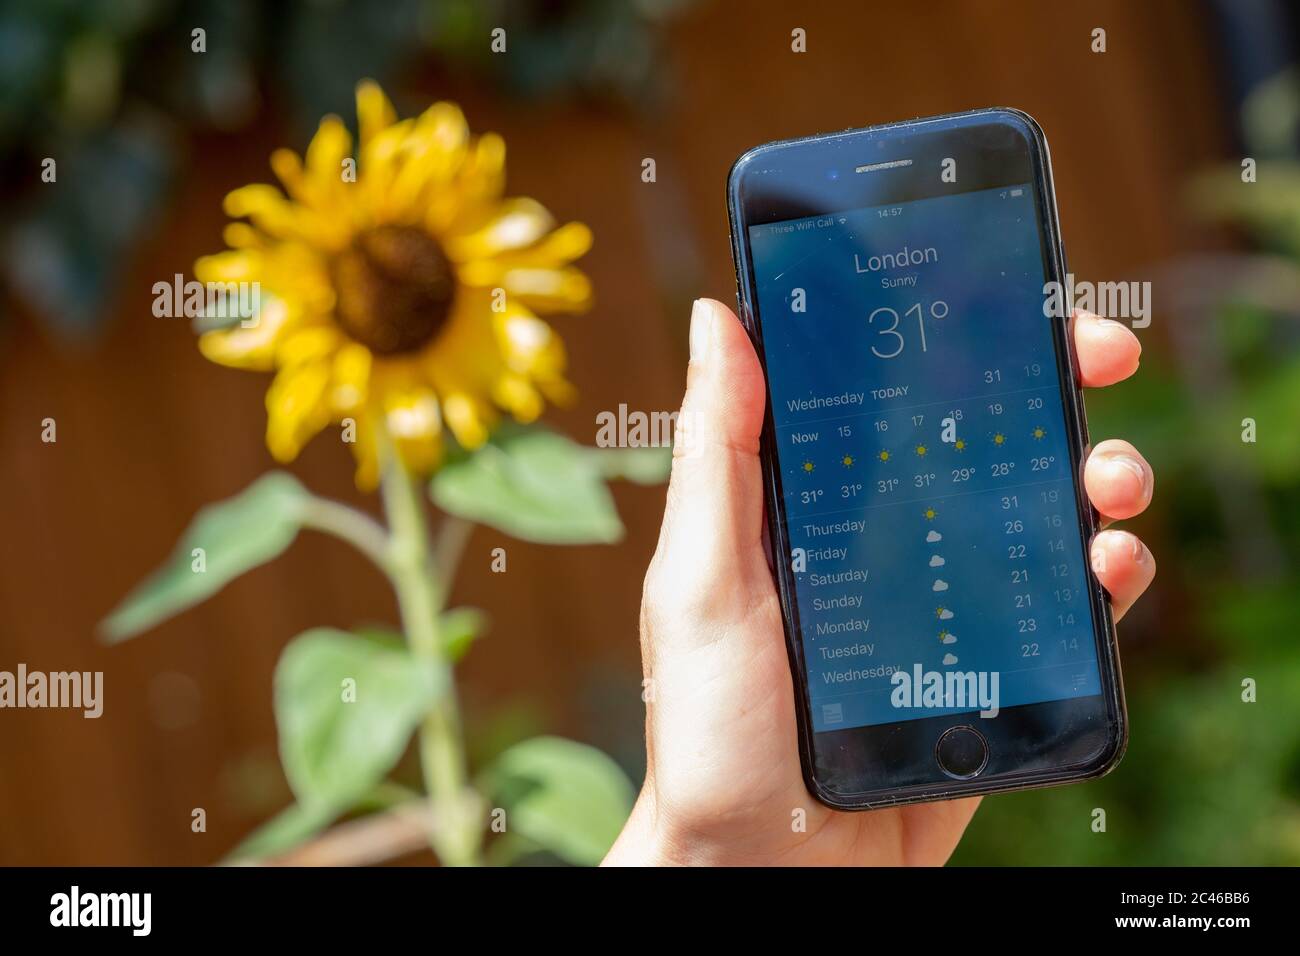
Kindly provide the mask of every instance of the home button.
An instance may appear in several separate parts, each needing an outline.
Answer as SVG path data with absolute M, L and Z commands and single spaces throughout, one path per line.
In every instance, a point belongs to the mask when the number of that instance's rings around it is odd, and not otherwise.
M 983 735 L 970 726 L 957 726 L 949 729 L 940 736 L 935 748 L 935 755 L 940 768 L 951 777 L 962 779 L 974 778 L 985 769 L 988 759 L 988 747 Z

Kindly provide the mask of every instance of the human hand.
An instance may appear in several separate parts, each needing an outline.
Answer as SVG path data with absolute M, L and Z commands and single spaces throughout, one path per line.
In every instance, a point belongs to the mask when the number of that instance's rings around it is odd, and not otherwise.
M 681 421 L 689 423 L 689 455 L 678 440 L 658 547 L 645 580 L 641 617 L 643 669 L 653 688 L 647 714 L 647 774 L 638 802 L 605 864 L 860 865 L 938 865 L 947 861 L 980 801 L 969 798 L 850 813 L 831 810 L 813 799 L 803 783 L 796 732 L 795 700 L 779 602 L 764 546 L 763 485 L 758 451 L 766 400 L 765 378 L 746 332 L 731 310 L 714 300 L 696 301 L 690 331 L 691 356 Z M 1105 521 L 1132 517 L 1146 509 L 1153 491 L 1154 473 L 1138 452 L 1123 440 L 1105 440 L 1092 449 L 1084 469 L 1085 490 Z M 1117 383 L 1136 371 L 1141 346 L 1127 326 L 1077 311 L 1071 326 L 1082 385 L 1096 387 Z M 1156 561 L 1140 539 L 1126 531 L 1102 530 L 1091 543 L 1092 566 L 1111 597 L 1115 618 L 1119 619 L 1150 584 Z M 791 816 L 797 807 L 806 812 L 804 831 L 795 833 Z

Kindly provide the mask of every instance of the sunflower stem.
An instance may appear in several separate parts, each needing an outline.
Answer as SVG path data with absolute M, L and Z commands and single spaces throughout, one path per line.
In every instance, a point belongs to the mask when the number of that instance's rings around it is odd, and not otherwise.
M 383 452 L 382 496 L 391 532 L 390 569 L 401 612 L 404 630 L 411 653 L 445 679 L 439 682 L 446 688 L 422 723 L 418 732 L 422 771 L 431 806 L 430 843 L 444 865 L 480 865 L 483 814 L 480 797 L 469 784 L 460 712 L 451 663 L 442 646 L 439 621 L 450 585 L 450 567 L 436 560 L 431 545 L 426 511 L 418 485 L 398 459 L 385 435 L 380 447 Z

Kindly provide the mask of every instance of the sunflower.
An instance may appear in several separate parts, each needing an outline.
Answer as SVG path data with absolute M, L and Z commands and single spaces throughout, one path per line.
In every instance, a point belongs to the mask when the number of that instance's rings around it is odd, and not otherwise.
M 381 448 L 390 447 L 413 474 L 427 474 L 438 467 L 450 438 L 467 450 L 482 445 L 504 413 L 523 423 L 537 419 L 546 404 L 570 400 L 563 343 L 539 314 L 582 311 L 590 305 L 591 283 L 572 263 L 589 249 L 593 238 L 585 224 L 557 225 L 538 201 L 504 197 L 504 141 L 495 134 L 472 136 L 458 106 L 440 101 L 414 119 L 397 120 L 391 103 L 377 84 L 364 80 L 355 91 L 360 139 L 354 160 L 351 135 L 339 117 L 326 116 L 302 157 L 284 148 L 273 153 L 270 166 L 284 187 L 247 185 L 227 195 L 224 210 L 235 219 L 223 233 L 228 250 L 197 260 L 194 273 L 201 283 L 258 282 L 262 307 L 255 323 L 204 332 L 198 342 L 206 358 L 233 367 L 276 372 L 267 394 L 267 447 L 278 461 L 292 461 L 310 439 L 330 424 L 350 425 L 359 486 L 372 489 L 378 481 Z

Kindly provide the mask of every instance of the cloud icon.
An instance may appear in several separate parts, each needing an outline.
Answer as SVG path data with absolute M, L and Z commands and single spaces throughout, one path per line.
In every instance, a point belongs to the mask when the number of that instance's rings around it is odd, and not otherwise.
M 930 543 L 934 543 L 942 540 L 942 536 L 938 531 L 931 530 L 926 537 L 926 541 Z
M 956 655 L 951 653 L 947 653 L 942 660 L 942 664 L 946 666 L 954 665 L 958 663 L 958 659 Z
M 946 608 L 940 607 L 938 610 L 937 615 L 940 620 L 947 620 L 951 619 L 955 616 L 952 611 Z
M 932 586 L 932 590 L 936 592 L 940 592 L 948 590 L 949 585 L 943 579 L 937 579 Z
M 956 643 L 957 639 L 955 635 L 950 632 L 944 631 L 940 641 L 944 644 L 948 645 Z
M 939 567 L 943 566 L 947 563 L 944 558 L 938 555 L 931 556 L 929 563 L 929 567 Z

